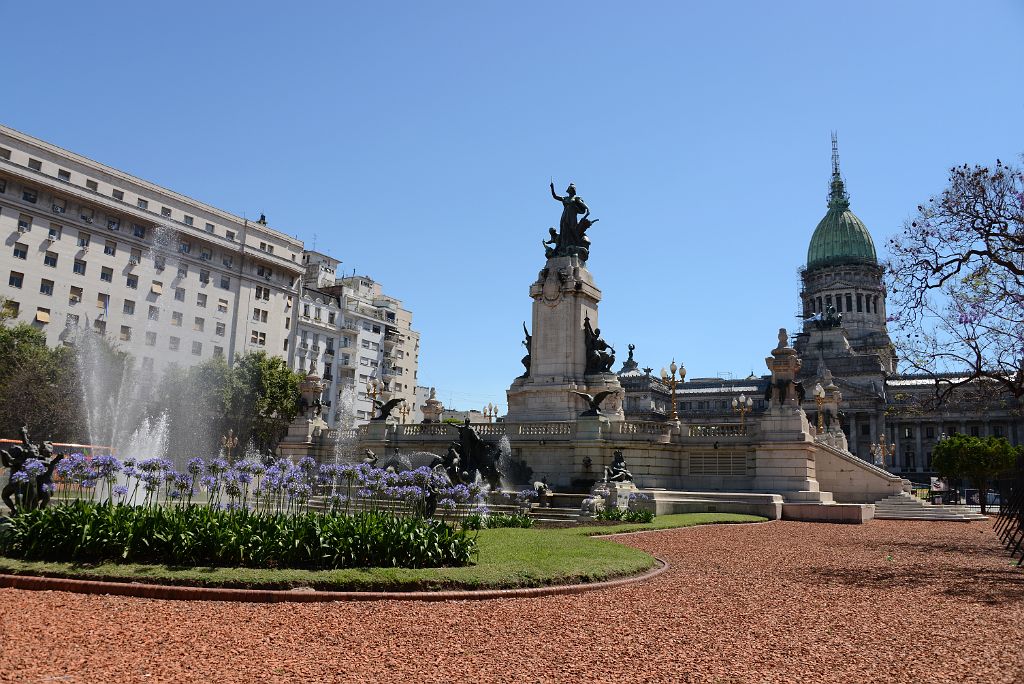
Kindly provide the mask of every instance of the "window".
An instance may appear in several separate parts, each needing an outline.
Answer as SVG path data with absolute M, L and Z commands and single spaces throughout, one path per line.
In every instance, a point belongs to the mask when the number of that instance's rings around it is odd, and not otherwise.
M 304 304 L 303 307 L 303 311 L 302 315 L 308 318 L 310 315 L 310 305 L 308 304 Z
M 109 308 L 109 295 L 104 293 L 99 293 L 97 296 L 97 308 L 101 310 L 105 315 Z
M 335 324 L 336 320 L 336 312 L 329 312 L 328 317 L 328 324 L 333 325 Z
M 161 215 L 165 217 L 170 217 L 172 213 L 172 210 L 168 207 L 165 206 L 161 208 Z
M 53 292 L 54 283 L 52 280 L 42 279 L 40 287 L 40 293 L 47 296 L 52 296 Z
M 69 299 L 69 305 L 75 305 L 81 302 L 83 297 L 83 288 L 75 286 L 71 286 L 70 290 Z
M 205 325 L 205 320 L 200 317 L 195 317 L 194 322 L 193 330 L 199 332 L 203 332 Z
M 204 293 L 199 293 L 197 296 L 197 306 L 204 309 L 207 305 L 207 295 Z
M 177 327 L 181 327 L 183 322 L 183 314 L 180 312 L 172 312 L 171 325 Z
M 123 314 L 128 315 L 134 315 L 135 311 L 135 302 L 132 300 L 124 300 L 123 307 Z
M 930 426 L 929 426 L 925 428 L 925 434 L 926 438 L 931 439 L 933 439 L 935 435 L 935 431 L 934 427 Z
M 852 311 L 852 306 L 853 306 L 852 302 L 853 298 L 851 294 L 845 294 L 846 306 L 846 311 L 848 312 Z
M 179 264 L 177 271 L 177 278 L 186 278 L 188 273 L 188 269 L 187 264 Z
M 0 193 L 5 193 L 7 181 L 4 179 L 0 178 Z
M 159 321 L 159 315 L 160 311 L 158 307 L 150 305 L 148 309 L 148 319 L 154 321 Z
M 76 259 L 75 258 L 73 266 L 73 273 L 79 275 L 86 275 L 86 263 L 84 260 Z
M 257 268 L 257 275 L 269 279 L 271 278 L 273 273 L 271 268 L 260 265 Z
M 253 313 L 253 321 L 262 323 L 266 323 L 268 319 L 268 311 L 257 308 L 254 308 Z
M 185 301 L 185 289 L 180 287 L 175 288 L 174 297 L 175 301 Z
M 225 235 L 226 239 L 230 241 L 234 241 L 235 237 L 235 233 L 232 231 L 226 231 Z
M 70 182 L 71 176 L 70 171 L 62 169 L 59 169 L 57 174 L 58 180 L 66 182 Z
M 137 200 L 137 204 L 138 208 L 146 210 L 148 209 L 148 201 L 144 199 L 140 198 Z
M 7 160 L 10 160 L 11 154 L 11 150 L 0 146 L 0 158 Z
M 130 252 L 129 263 L 131 265 L 137 265 L 141 263 L 142 253 L 140 249 L 136 248 L 131 248 Z
M 146 332 L 145 337 L 145 344 L 148 346 L 155 346 L 157 339 L 157 334 L 154 332 Z
M 33 170 L 37 171 L 41 171 L 41 161 L 33 158 L 29 158 L 28 163 L 28 167 Z
M 86 188 L 94 192 L 98 190 L 98 183 L 94 180 L 86 180 Z
M 226 333 L 226 324 L 222 322 L 217 322 L 215 329 L 215 334 L 218 336 L 224 336 Z
M 230 278 L 226 276 L 221 276 L 220 281 L 220 289 L 230 289 Z
M 146 229 L 145 227 L 135 223 L 132 223 L 132 230 L 133 236 L 137 238 L 144 239 L 146 234 Z
M 117 189 L 112 189 L 112 197 L 116 200 L 123 201 L 124 195 L 124 191 Z
M 119 231 L 120 219 L 115 217 L 112 217 L 107 219 L 107 226 L 109 230 L 115 231 Z
M 222 255 L 222 265 L 229 268 L 232 267 L 233 259 L 232 255 Z
M 106 321 L 99 319 L 94 319 L 93 324 L 94 330 L 101 334 L 105 334 L 106 330 Z
M 120 332 L 119 339 L 122 341 L 131 341 L 131 329 L 129 326 L 125 326 L 121 325 L 120 328 Z
M 266 346 L 266 333 L 252 330 L 250 340 L 251 344 L 259 346 Z
M 210 281 L 210 271 L 201 270 L 200 272 L 199 279 L 201 284 L 208 284 Z
M 39 307 L 36 314 L 35 321 L 44 324 L 50 323 L 50 309 L 41 307 Z M 98 323 L 102 321 L 97 321 Z
M 22 288 L 23 283 L 24 275 L 23 273 L 11 271 L 9 277 L 9 286 L 13 288 Z
M 976 437 L 980 436 L 980 431 L 979 426 L 975 425 L 970 427 L 970 435 L 974 437 Z
M 171 336 L 169 340 L 169 350 L 178 350 L 180 346 L 180 338 L 173 336 Z
M 51 206 L 53 213 L 64 214 L 66 211 L 66 199 L 54 197 Z
M 870 436 L 870 425 L 866 423 L 860 426 L 861 436 Z
M 214 224 L 208 222 L 206 223 L 205 224 L 205 228 L 206 232 L 210 233 L 214 233 L 214 228 L 215 230 Z
M 90 234 L 79 231 L 78 235 L 78 239 L 77 243 L 78 247 L 83 248 L 88 248 L 91 238 Z
M 197 341 L 193 341 L 191 350 L 193 355 L 201 355 L 202 351 L 202 346 L 201 342 Z
M 29 232 L 31 228 L 33 220 L 32 217 L 26 214 L 20 214 L 18 219 L 17 230 L 22 233 Z
M 186 225 L 191 226 L 192 226 L 194 222 L 194 218 L 192 216 L 186 215 L 185 215 L 183 219 L 183 221 Z
M 203 261 L 212 261 L 212 250 L 205 247 L 201 249 L 200 258 Z
M 52 241 L 56 241 L 60 240 L 62 232 L 62 226 L 59 224 L 51 223 L 49 229 L 47 239 Z
M 904 427 L 902 431 L 902 437 L 905 439 L 909 439 L 913 438 L 913 427 Z
M 191 250 L 191 243 L 188 241 L 180 241 L 178 251 L 180 252 L 178 253 L 189 254 Z
M 268 253 L 269 254 L 274 254 L 274 246 L 261 241 L 259 249 Z
M 217 306 L 218 313 L 227 313 L 228 309 L 228 301 L 225 299 L 218 299 L 218 308 Z
M 101 267 L 101 281 L 111 283 L 113 274 L 113 269 L 108 267 Z
M 116 256 L 116 241 L 106 240 L 104 246 L 104 254 L 110 256 Z
M 80 209 L 80 218 L 84 221 L 88 223 L 93 223 L 95 213 L 93 208 L 82 206 Z
M 256 286 L 256 299 L 260 299 L 268 301 L 270 300 L 270 288 L 260 286 Z
M 218 357 L 222 357 L 224 355 L 224 351 L 223 347 L 218 346 L 214 346 L 214 350 L 213 352 L 214 356 Z
M 142 369 L 145 371 L 152 371 L 154 366 L 154 358 L 146 356 L 142 360 Z
M 79 324 L 80 318 L 77 314 L 72 314 L 67 314 L 65 326 L 69 328 L 77 328 Z
M 28 249 L 28 245 L 21 243 L 15 243 L 13 250 L 13 254 L 14 258 L 25 260 L 27 259 Z
M 22 197 L 23 201 L 31 203 L 36 203 L 38 199 L 38 193 L 36 190 L 28 188 L 23 189 Z
M 138 277 L 134 275 L 126 275 L 126 287 L 130 289 L 138 289 Z

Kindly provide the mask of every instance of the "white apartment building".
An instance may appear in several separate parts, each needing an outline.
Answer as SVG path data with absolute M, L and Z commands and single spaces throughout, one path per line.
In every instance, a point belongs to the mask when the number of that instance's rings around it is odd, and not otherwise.
M 258 350 L 288 358 L 294 318 L 293 308 L 300 291 L 302 242 L 269 227 L 265 220 L 249 221 L 0 125 L 0 234 L 6 240 L 0 252 L 0 291 L 12 316 L 44 330 L 50 345 L 57 345 L 75 329 L 91 328 L 101 332 L 137 359 L 143 369 L 157 369 L 171 363 L 187 366 L 221 353 L 230 361 L 235 354 Z
M 402 307 L 401 301 L 383 294 L 381 285 L 368 276 L 335 277 L 339 261 L 325 254 L 307 250 L 301 259 L 306 269 L 296 315 L 293 368 L 307 370 L 313 365 L 328 385 L 323 394 L 330 405 L 324 415 L 331 427 L 349 427 L 341 423 L 350 418 L 354 424 L 364 423 L 374 415 L 372 401 L 403 397 L 407 403 L 393 414 L 406 422 L 412 422 L 415 412 L 419 346 L 419 333 L 412 329 L 412 313 Z

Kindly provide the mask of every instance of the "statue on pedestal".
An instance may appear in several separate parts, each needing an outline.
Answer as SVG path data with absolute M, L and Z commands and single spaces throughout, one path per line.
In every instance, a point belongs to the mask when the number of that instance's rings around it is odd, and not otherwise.
M 525 377 L 529 375 L 531 367 L 532 337 L 525 325 L 525 320 L 523 323 L 523 328 L 525 339 L 522 343 L 526 348 L 526 355 L 521 360 L 525 368 L 525 371 L 521 377 Z
M 611 465 L 605 467 L 605 482 L 633 482 L 633 476 L 626 467 L 624 456 L 622 450 L 615 450 L 613 454 L 613 460 Z
M 553 228 L 549 229 L 550 238 L 542 243 L 546 246 L 545 254 L 547 258 L 566 256 L 578 256 L 582 261 L 586 261 L 589 256 L 590 241 L 585 234 L 587 229 L 599 220 L 589 218 L 590 210 L 582 199 L 577 195 L 575 185 L 570 183 L 566 190 L 566 196 L 556 195 L 553 181 L 550 185 L 551 196 L 556 200 L 562 203 L 563 209 L 557 234 Z M 582 220 L 577 217 L 583 215 Z
M 499 491 L 501 477 L 498 468 L 498 458 L 497 447 L 487 444 L 482 439 L 466 418 L 462 426 L 445 423 L 458 430 L 460 438 L 459 448 L 455 453 L 459 458 L 460 476 L 465 476 L 468 485 L 474 479 L 476 471 L 487 481 L 493 491 Z M 451 447 L 446 457 L 454 456 Z
M 615 360 L 615 351 L 600 335 L 600 329 L 595 329 L 591 327 L 589 316 L 584 319 L 584 328 L 586 351 L 586 374 L 606 373 L 610 372 Z

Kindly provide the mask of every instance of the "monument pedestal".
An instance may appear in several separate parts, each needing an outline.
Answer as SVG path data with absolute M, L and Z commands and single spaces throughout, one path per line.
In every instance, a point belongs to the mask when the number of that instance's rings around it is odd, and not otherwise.
M 614 372 L 588 373 L 586 322 L 599 333 L 597 305 L 602 295 L 594 283 L 592 275 L 578 256 L 550 257 L 530 288 L 530 296 L 534 300 L 532 310 L 532 336 L 530 340 L 530 368 L 527 374 L 516 379 L 507 392 L 508 406 L 507 422 L 573 421 L 588 408 L 585 401 L 573 393 L 577 391 L 593 395 L 606 391 L 619 391 L 618 395 L 608 397 L 602 405 L 602 414 L 611 420 L 623 420 L 621 386 Z

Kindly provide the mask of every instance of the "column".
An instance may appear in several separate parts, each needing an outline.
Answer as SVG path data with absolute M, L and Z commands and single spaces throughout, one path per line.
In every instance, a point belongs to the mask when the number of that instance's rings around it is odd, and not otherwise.
M 857 455 L 859 427 L 857 416 L 858 414 L 851 412 L 848 419 L 849 423 L 849 442 L 848 447 L 851 453 Z
M 924 461 L 923 438 L 923 425 L 919 420 L 916 425 L 916 440 L 915 471 L 919 472 L 923 470 Z
M 893 471 L 897 471 L 901 469 L 899 466 L 903 463 L 902 458 L 903 460 L 901 437 L 902 423 L 894 423 L 894 437 L 892 443 L 895 448 L 891 463 L 893 463 L 891 467 Z

